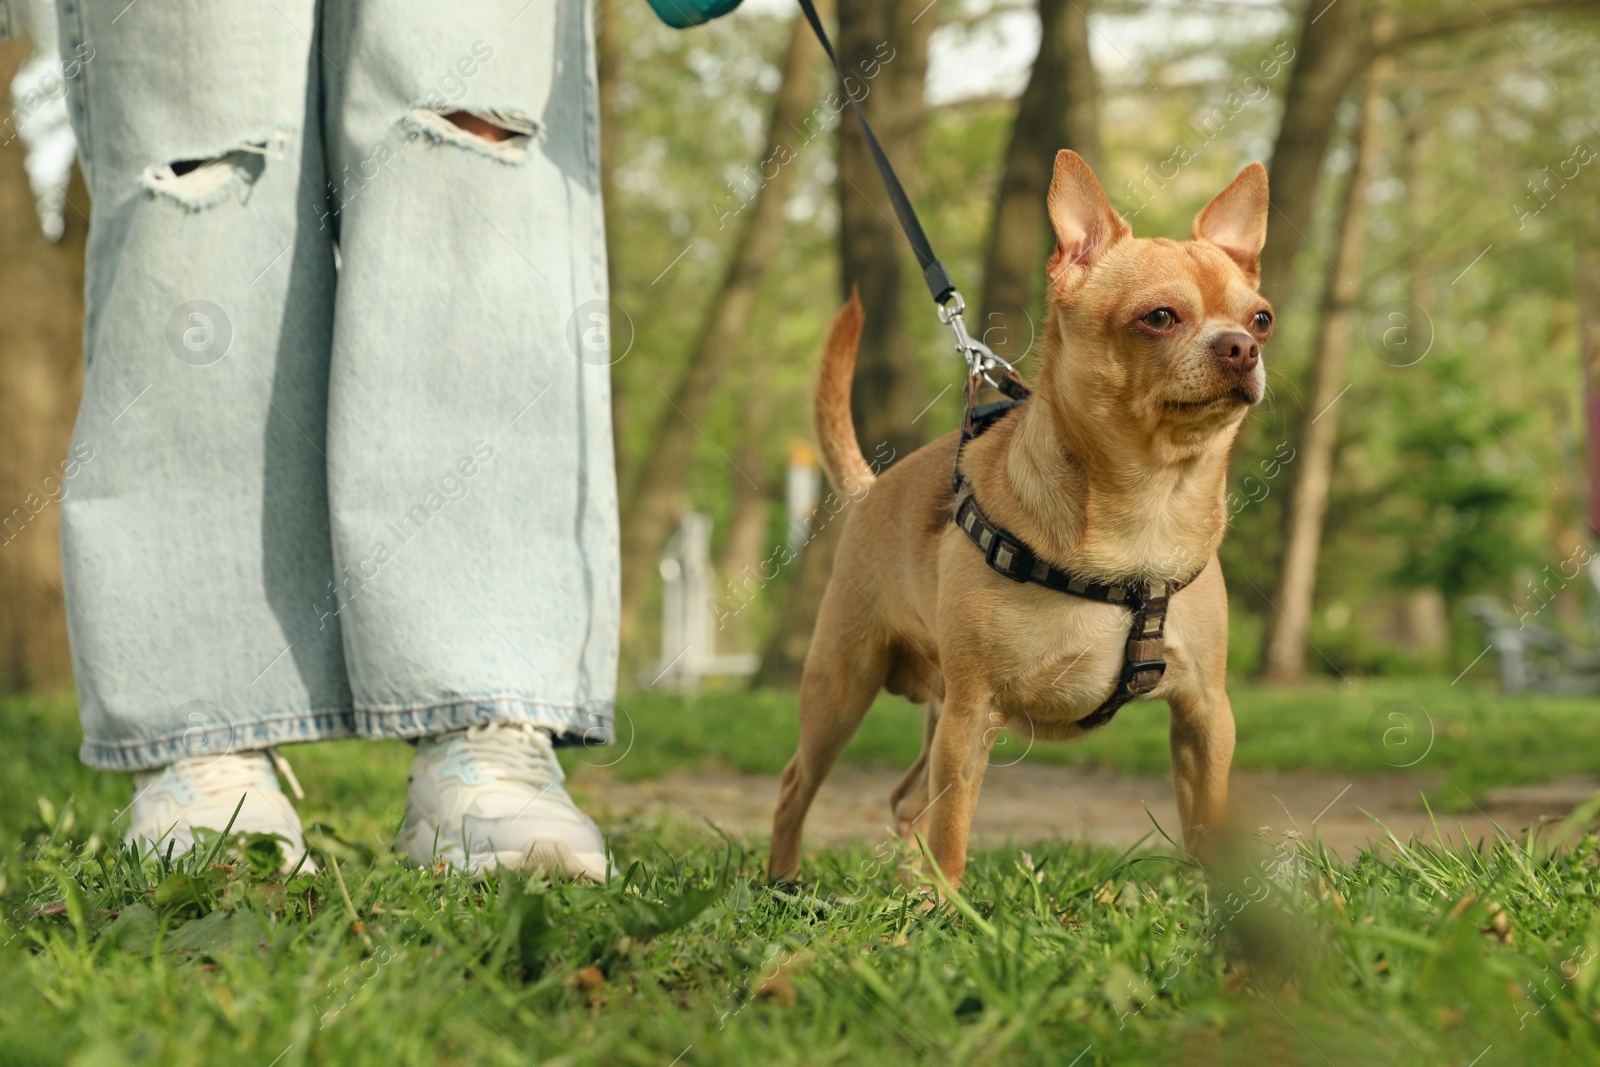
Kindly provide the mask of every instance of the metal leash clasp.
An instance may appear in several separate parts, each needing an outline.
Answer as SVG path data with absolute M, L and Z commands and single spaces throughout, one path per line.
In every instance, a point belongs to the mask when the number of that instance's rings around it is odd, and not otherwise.
M 988 373 L 997 367 L 1003 367 L 1014 373 L 1014 366 L 995 354 L 989 347 L 969 334 L 964 322 L 965 303 L 959 291 L 952 290 L 949 298 L 939 305 L 939 315 L 941 322 L 951 327 L 955 335 L 956 349 L 968 365 L 968 374 L 972 377 L 981 376 L 992 387 L 999 388 L 999 383 Z

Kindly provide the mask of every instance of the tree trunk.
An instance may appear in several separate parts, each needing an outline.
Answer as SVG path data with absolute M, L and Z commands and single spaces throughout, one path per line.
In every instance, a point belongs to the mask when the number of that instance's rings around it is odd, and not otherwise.
M 1270 209 L 1267 241 L 1261 257 L 1261 293 L 1282 308 L 1290 302 L 1294 261 L 1306 242 L 1325 157 L 1334 132 L 1338 105 L 1371 59 L 1372 51 L 1367 25 L 1369 14 L 1362 0 L 1315 0 L 1307 9 L 1285 99 L 1283 115 L 1269 165 Z
M 1402 101 L 1398 118 L 1402 139 L 1395 153 L 1397 176 L 1403 185 L 1405 200 L 1405 225 L 1411 233 L 1427 233 L 1429 224 L 1425 217 L 1425 205 L 1436 203 L 1435 190 L 1429 186 L 1424 154 L 1431 125 L 1417 106 L 1408 111 Z M 1440 588 L 1429 586 L 1412 590 L 1407 601 L 1406 612 L 1410 651 L 1431 665 L 1441 668 L 1450 646 L 1450 605 Z M 1425 349 L 1431 337 L 1425 343 L 1417 332 L 1425 322 L 1433 322 L 1437 299 L 1436 282 L 1426 259 L 1413 255 L 1404 264 L 1405 298 L 1417 314 L 1402 323 L 1407 329 L 1407 340 Z M 1391 380 L 1389 403 L 1410 404 L 1429 403 L 1429 380 L 1414 374 Z
M 1584 373 L 1584 388 L 1587 434 L 1585 449 L 1588 493 L 1587 516 L 1590 534 L 1600 538 L 1600 242 L 1595 241 L 1596 228 L 1574 230 L 1577 238 L 1577 258 L 1575 266 L 1580 350 Z M 1600 227 L 1600 210 L 1596 210 L 1596 224 Z
M 603 206 L 608 207 L 613 201 L 616 141 L 615 117 L 617 112 L 617 99 L 622 69 L 621 15 L 618 9 L 619 0 L 596 0 L 596 59 L 598 82 L 600 165 L 600 182 Z
M 804 548 L 799 560 L 798 569 L 780 613 L 778 624 L 764 649 L 760 666 L 752 681 L 754 688 L 792 688 L 798 686 L 821 601 L 830 575 L 844 519 L 842 515 L 824 525 Z
M 23 164 L 25 152 L 19 137 L 0 142 L 0 289 L 8 308 L 0 318 L 0 692 L 67 686 L 71 678 L 64 605 L 60 596 L 59 499 L 72 485 L 62 477 L 61 462 L 67 455 L 82 378 L 83 266 L 89 199 L 76 169 L 69 187 L 65 236 L 52 245 L 41 233 Z M 23 42 L 0 42 L 0 86 L 8 85 L 26 51 Z
M 1313 414 L 1301 431 L 1296 453 L 1298 469 L 1286 518 L 1286 544 L 1273 611 L 1267 616 L 1263 660 L 1263 677 L 1274 683 L 1296 683 L 1303 677 L 1313 604 L 1316 569 L 1333 470 L 1340 402 L 1345 388 L 1346 358 L 1361 289 L 1368 189 L 1378 148 L 1381 109 L 1393 59 L 1385 56 L 1374 61 L 1367 78 L 1355 140 L 1355 158 L 1345 195 L 1335 256 L 1327 275 L 1314 357 L 1313 378 L 1307 410 Z
M 776 253 L 784 233 L 783 209 L 794 150 L 787 143 L 809 108 L 813 89 L 812 71 L 819 48 L 803 18 L 794 19 L 779 86 L 774 97 L 765 148 L 756 166 L 761 182 L 736 216 L 731 211 L 723 220 L 741 228 L 716 298 L 712 301 L 685 370 L 663 406 L 651 436 L 652 448 L 640 461 L 625 501 L 621 541 L 623 649 L 628 649 L 662 546 L 676 525 L 682 487 L 702 422 L 711 406 L 728 361 L 741 344 L 767 268 Z
M 766 554 L 770 495 L 767 462 L 762 446 L 770 435 L 769 406 L 766 400 L 770 377 L 767 360 L 751 360 L 745 367 L 744 394 L 746 398 L 741 430 L 742 437 L 736 458 L 739 473 L 732 473 L 732 504 L 726 539 L 717 567 L 723 575 L 737 583 L 745 571 L 755 572 Z
M 1084 5 L 1067 0 L 1040 0 L 1041 44 L 1027 84 L 1019 101 L 997 191 L 984 268 L 980 316 L 973 327 L 996 353 L 1009 360 L 1020 358 L 1030 347 L 1038 320 L 1029 315 L 1042 291 L 1050 228 L 1045 203 L 1056 151 L 1072 148 L 1098 171 L 1101 157 L 1096 76 L 1089 56 L 1087 16 Z
M 896 224 L 858 123 L 850 114 L 842 115 L 838 135 L 838 185 L 843 293 L 857 285 L 866 315 L 851 407 L 857 434 L 869 456 L 887 441 L 901 457 L 922 444 L 914 421 L 927 402 L 915 356 L 905 332 L 900 307 L 902 264 L 908 262 L 920 273 Z M 841 4 L 837 48 L 850 83 L 845 90 L 855 94 L 908 192 L 913 188 L 925 111 L 924 94 L 928 41 L 935 19 L 926 0 L 858 0 Z M 843 523 L 842 515 L 825 525 L 804 549 L 777 624 L 752 683 L 756 686 L 790 686 L 798 682 Z
M 924 440 L 914 421 L 928 402 L 916 354 L 905 328 L 901 306 L 902 266 L 908 264 L 916 277 L 921 272 L 901 232 L 855 116 L 843 114 L 838 131 L 838 183 L 843 295 L 857 285 L 866 315 L 852 397 L 853 421 L 867 455 L 886 441 L 899 457 L 914 451 Z M 851 83 L 844 88 L 857 96 L 899 177 L 913 197 L 925 111 L 924 93 L 929 37 L 936 20 L 926 0 L 857 0 L 839 5 L 838 53 Z M 922 313 L 933 315 L 931 300 Z

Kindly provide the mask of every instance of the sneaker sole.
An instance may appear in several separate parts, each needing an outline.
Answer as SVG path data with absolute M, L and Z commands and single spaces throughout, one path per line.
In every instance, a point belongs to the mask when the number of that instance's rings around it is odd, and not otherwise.
M 607 880 L 607 859 L 602 853 L 576 853 L 567 843 L 555 841 L 535 841 L 525 856 L 511 852 L 495 854 L 496 863 L 502 867 L 532 873 L 539 871 L 572 879 L 580 879 L 602 884 Z
M 428 860 L 420 859 L 403 841 L 396 844 L 410 862 L 424 867 L 440 860 L 471 875 L 476 881 L 497 870 L 511 870 L 529 873 L 541 872 L 571 880 L 583 880 L 603 885 L 613 873 L 605 854 L 596 852 L 576 853 L 567 843 L 551 840 L 536 840 L 526 851 L 500 850 L 482 854 L 476 863 L 462 864 L 444 850 Z M 418 824 L 415 830 L 405 836 L 413 840 L 432 842 L 436 839 L 432 828 L 425 824 Z

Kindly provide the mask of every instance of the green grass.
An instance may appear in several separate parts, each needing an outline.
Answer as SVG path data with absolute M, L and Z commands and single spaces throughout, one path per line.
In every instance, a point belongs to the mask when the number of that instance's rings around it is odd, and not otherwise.
M 803 891 L 773 890 L 761 878 L 762 852 L 677 822 L 609 827 L 624 878 L 604 887 L 556 885 L 523 877 L 470 880 L 398 866 L 387 845 L 398 817 L 408 752 L 402 745 L 343 743 L 295 750 L 321 872 L 284 881 L 248 840 L 217 856 L 139 865 L 113 845 L 112 813 L 127 801 L 127 776 L 93 774 L 77 765 L 71 704 L 59 701 L 0 702 L 0 727 L 9 741 L 0 771 L 0 1063 L 438 1064 L 1077 1063 L 1449 1064 L 1600 1063 L 1600 844 L 1574 828 L 1568 843 L 1498 840 L 1479 853 L 1415 846 L 1388 859 L 1365 855 L 1349 865 L 1310 851 L 1263 850 L 1209 880 L 1165 845 L 1130 856 L 1068 844 L 975 855 L 963 897 L 939 909 L 901 873 L 907 857 L 856 849 L 813 856 Z M 625 701 L 639 719 L 635 747 L 616 770 L 714 760 L 767 771 L 787 758 L 793 701 L 717 695 L 693 703 Z M 1240 693 L 1241 749 L 1263 765 L 1365 766 L 1362 699 L 1396 699 L 1393 687 L 1273 698 L 1311 737 L 1248 741 L 1247 722 L 1269 723 L 1272 701 Z M 1461 771 L 1490 763 L 1496 745 L 1511 759 L 1564 759 L 1592 735 L 1579 705 L 1529 701 L 1516 710 L 1559 734 L 1496 723 L 1484 693 L 1440 711 L 1441 687 L 1410 696 L 1468 732 L 1427 757 Z M 1165 766 L 1157 713 L 1143 707 L 1088 746 L 1096 762 L 1150 770 Z M 908 714 L 873 716 L 851 758 L 906 758 Z

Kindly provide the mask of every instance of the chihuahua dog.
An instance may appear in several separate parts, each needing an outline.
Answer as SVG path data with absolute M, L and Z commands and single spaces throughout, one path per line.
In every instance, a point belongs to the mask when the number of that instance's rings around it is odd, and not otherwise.
M 990 520 L 1030 548 L 1035 559 L 1093 583 L 1190 583 L 1169 597 L 1164 634 L 1165 671 L 1142 699 L 1165 699 L 1171 708 L 1170 749 L 1185 848 L 1204 858 L 1208 834 L 1223 821 L 1235 732 L 1225 681 L 1228 602 L 1216 553 L 1226 528 L 1225 481 L 1231 444 L 1266 384 L 1260 349 L 1272 332 L 1272 310 L 1256 289 L 1269 209 L 1266 170 L 1252 163 L 1195 218 L 1190 240 L 1135 239 L 1080 156 L 1064 150 L 1056 158 L 1047 204 L 1058 245 L 1049 261 L 1045 326 L 1032 395 L 960 450 L 961 498 L 951 486 L 960 434 L 951 433 L 909 455 L 874 481 L 851 426 L 850 391 L 864 314 L 854 295 L 833 324 L 825 346 L 814 404 L 815 429 L 828 476 L 857 502 L 847 518 L 802 675 L 799 748 L 784 772 L 774 822 L 770 870 L 775 879 L 798 875 L 802 824 L 819 787 L 882 688 L 927 706 L 922 753 L 890 796 L 901 837 L 923 834 L 932 860 L 953 887 L 963 878 L 968 833 L 994 741 L 1002 726 L 1031 739 L 1072 739 L 1118 686 L 1128 656 L 1130 611 L 1124 604 L 1094 601 L 997 572 L 952 517 L 969 491 Z

